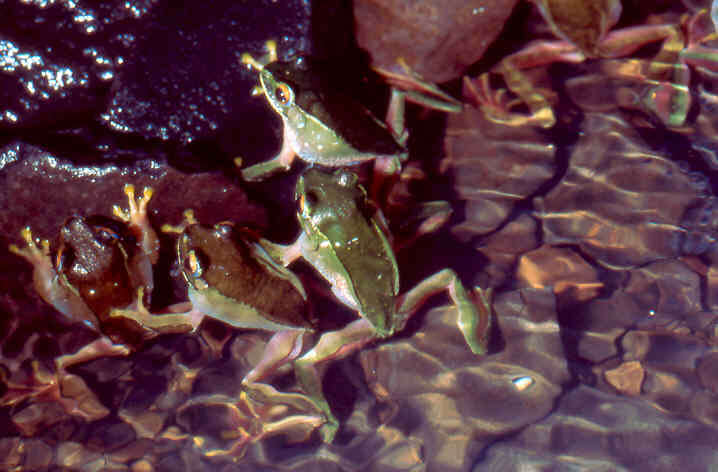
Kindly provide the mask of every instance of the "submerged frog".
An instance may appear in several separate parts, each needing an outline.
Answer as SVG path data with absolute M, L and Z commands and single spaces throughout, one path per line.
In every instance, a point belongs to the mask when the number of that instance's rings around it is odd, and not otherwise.
M 683 103 L 687 99 L 683 74 L 679 71 L 673 71 L 672 66 L 676 63 L 675 52 L 681 48 L 680 28 L 672 24 L 655 24 L 612 30 L 621 15 L 622 9 L 621 0 L 530 0 L 536 7 L 555 35 L 562 39 L 558 41 L 534 41 L 523 49 L 506 57 L 491 72 L 482 74 L 472 86 L 475 90 L 474 95 L 480 97 L 481 107 L 490 119 L 496 122 L 517 125 L 529 124 L 548 128 L 555 124 L 555 116 L 545 92 L 535 87 L 524 70 L 556 62 L 578 63 L 593 58 L 613 58 L 624 57 L 651 43 L 663 42 L 662 47 L 645 76 L 644 80 L 677 81 L 673 107 L 687 108 Z M 517 96 L 516 100 L 509 99 L 503 88 L 492 92 L 489 77 L 491 73 L 501 75 L 510 91 Z M 510 111 L 517 106 L 526 106 L 530 110 L 527 115 Z M 660 100 L 664 94 L 659 92 L 654 100 Z M 675 75 L 664 80 L 665 75 Z M 672 122 L 678 120 L 671 115 Z
M 404 101 L 407 96 L 430 107 L 447 111 L 460 111 L 460 103 L 435 87 L 426 87 L 421 91 L 426 98 L 422 100 L 419 94 L 393 89 L 385 124 L 375 117 L 371 112 L 348 93 L 342 91 L 330 73 L 331 65 L 318 62 L 305 57 L 286 62 L 278 61 L 275 42 L 267 41 L 268 52 L 266 64 L 261 63 L 247 54 L 242 55 L 242 61 L 258 70 L 262 92 L 283 121 L 283 143 L 279 154 L 272 159 L 243 169 L 241 174 L 245 180 L 252 181 L 260 180 L 275 172 L 288 170 L 296 156 L 305 161 L 331 167 L 349 166 L 375 160 L 375 174 L 395 174 L 401 167 L 400 162 L 408 158 L 405 144 L 407 136 L 404 127 Z
M 380 210 L 372 208 L 363 187 L 359 185 L 357 174 L 344 170 L 328 173 L 315 169 L 308 169 L 298 180 L 295 195 L 299 206 L 298 217 L 303 232 L 290 246 L 274 245 L 268 247 L 273 255 L 287 265 L 302 256 L 331 284 L 332 292 L 344 304 L 357 312 L 361 318 L 340 330 L 323 334 L 315 346 L 295 361 L 295 371 L 301 387 L 328 419 L 322 430 L 323 439 L 328 442 L 334 438 L 338 424 L 323 394 L 321 378 L 317 367 L 319 363 L 345 356 L 371 341 L 386 338 L 403 329 L 409 318 L 430 296 L 446 290 L 458 310 L 458 325 L 470 349 L 476 354 L 485 354 L 490 321 L 490 294 L 477 289 L 476 298 L 467 292 L 455 272 L 450 269 L 444 269 L 426 279 L 404 294 L 399 294 L 399 273 L 386 224 Z
M 305 290 L 297 276 L 273 259 L 262 245 L 268 243 L 248 229 L 238 228 L 226 221 L 210 227 L 198 224 L 191 209 L 184 212 L 184 222 L 178 227 L 165 227 L 164 231 L 179 232 L 177 243 L 177 260 L 188 289 L 189 307 L 184 313 L 152 314 L 146 311 L 115 311 L 111 316 L 131 318 L 146 328 L 160 331 L 169 326 L 189 324 L 195 329 L 206 315 L 236 328 L 253 329 L 274 332 L 259 363 L 243 379 L 243 384 L 253 384 L 265 378 L 279 366 L 294 359 L 301 353 L 304 335 L 314 330 Z
M 96 331 L 100 337 L 73 354 L 61 356 L 55 359 L 56 375 L 59 380 L 66 375 L 65 369 L 72 365 L 104 356 L 127 355 L 134 346 L 158 334 L 135 323 L 119 322 L 110 315 L 113 311 L 119 309 L 129 312 L 141 310 L 148 301 L 153 288 L 152 267 L 158 256 L 158 239 L 147 218 L 147 205 L 152 195 L 151 188 L 145 188 L 142 196 L 136 200 L 133 185 L 125 185 L 124 190 L 129 202 L 129 212 L 117 206 L 113 208 L 114 214 L 127 224 L 103 217 L 71 217 L 61 227 L 54 264 L 51 258 L 49 240 L 36 242 L 29 227 L 22 230 L 21 235 L 27 247 L 9 246 L 11 252 L 27 260 L 33 267 L 34 287 L 43 300 L 54 307 L 70 321 L 80 323 Z M 167 326 L 165 332 L 188 331 L 192 326 Z

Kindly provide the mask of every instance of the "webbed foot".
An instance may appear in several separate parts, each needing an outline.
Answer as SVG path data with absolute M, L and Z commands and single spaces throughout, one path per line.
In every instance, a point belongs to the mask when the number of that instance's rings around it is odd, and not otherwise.
M 149 187 L 144 187 L 142 195 L 138 196 L 135 195 L 135 187 L 131 184 L 125 184 L 122 191 L 127 195 L 129 209 L 126 210 L 118 205 L 112 206 L 113 214 L 128 225 L 138 239 L 141 248 L 150 258 L 151 263 L 155 264 L 159 257 L 159 240 L 156 233 L 149 223 L 147 211 L 147 206 L 153 195 L 153 189 Z
M 22 248 L 14 244 L 8 246 L 9 251 L 25 259 L 36 269 L 54 272 L 53 265 L 50 256 L 49 241 L 45 239 L 40 240 L 33 238 L 31 227 L 27 226 L 21 230 L 20 234 L 22 238 L 26 243 L 26 247 Z

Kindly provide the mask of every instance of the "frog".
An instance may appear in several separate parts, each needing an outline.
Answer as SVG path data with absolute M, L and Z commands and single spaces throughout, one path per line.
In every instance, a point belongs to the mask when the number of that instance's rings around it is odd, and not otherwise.
M 200 224 L 191 208 L 183 212 L 183 222 L 178 226 L 164 225 L 162 231 L 177 234 L 176 259 L 187 289 L 189 301 L 181 311 L 178 305 L 167 314 L 155 314 L 140 310 L 127 311 L 115 310 L 110 316 L 118 318 L 130 318 L 147 329 L 163 331 L 167 326 L 190 325 L 195 332 L 206 316 L 220 321 L 234 328 L 260 330 L 272 333 L 261 359 L 244 377 L 242 383 L 246 385 L 254 385 L 269 377 L 271 373 L 284 364 L 291 362 L 301 351 L 305 338 L 313 332 L 315 323 L 304 286 L 297 276 L 273 259 L 264 247 L 268 242 L 259 236 L 257 232 L 247 227 L 237 226 L 229 221 L 223 221 L 211 226 Z
M 106 356 L 126 356 L 144 342 L 156 336 L 159 331 L 150 331 L 137 324 L 118 323 L 110 314 L 117 309 L 129 311 L 144 310 L 144 304 L 149 303 L 153 286 L 153 265 L 158 259 L 159 240 L 147 217 L 147 206 L 153 194 L 151 187 L 145 187 L 140 196 L 136 196 L 134 185 L 128 184 L 122 188 L 129 202 L 128 211 L 115 204 L 113 214 L 118 220 L 102 216 L 84 217 L 75 214 L 66 220 L 59 231 L 59 244 L 52 258 L 49 240 L 35 238 L 29 225 L 21 230 L 21 237 L 25 242 L 25 247 L 10 244 L 9 251 L 27 261 L 33 266 L 33 286 L 40 297 L 59 312 L 67 322 L 81 324 L 97 333 L 97 338 L 76 352 L 55 358 L 55 375 L 41 375 L 46 381 L 36 382 L 38 389 L 27 389 L 27 396 L 33 396 L 53 385 L 57 387 L 68 374 L 66 369 L 73 365 Z M 163 332 L 181 332 L 191 329 L 189 325 L 179 326 L 167 326 Z
M 674 65 L 678 62 L 675 52 L 681 48 L 682 41 L 680 28 L 672 24 L 653 24 L 612 30 L 621 16 L 622 5 L 620 0 L 587 1 L 583 0 L 530 0 L 535 6 L 559 41 L 534 41 L 521 50 L 504 58 L 491 70 L 482 74 L 472 83 L 468 83 L 471 79 L 465 78 L 465 88 L 474 89 L 473 95 L 479 98 L 481 108 L 492 121 L 513 126 L 530 125 L 549 129 L 557 121 L 548 98 L 549 93 L 538 89 L 527 76 L 526 69 L 558 62 L 580 63 L 588 59 L 613 59 L 626 56 L 651 43 L 662 43 L 660 51 L 642 74 L 643 80 L 655 82 L 657 89 L 654 100 L 659 100 L 670 92 L 672 103 L 668 108 L 678 108 L 686 112 L 677 117 L 670 113 L 659 116 L 670 125 L 682 121 L 680 117 L 687 113 L 689 99 L 684 76 Z M 491 74 L 502 76 L 508 88 L 517 98 L 510 98 L 506 89 L 491 90 L 490 79 Z M 528 114 L 510 111 L 517 106 L 528 107 Z
M 467 291 L 454 270 L 446 268 L 430 276 L 403 294 L 399 294 L 399 271 L 387 222 L 380 209 L 373 204 L 356 174 L 345 168 L 330 172 L 314 167 L 306 169 L 300 176 L 295 187 L 295 199 L 298 207 L 297 216 L 301 230 L 296 240 L 288 245 L 270 243 L 266 246 L 274 258 L 286 266 L 301 258 L 308 262 L 329 284 L 337 300 L 357 313 L 360 317 L 339 330 L 323 333 L 313 347 L 294 361 L 294 370 L 301 389 L 325 415 L 326 422 L 319 431 L 324 442 L 332 442 L 339 426 L 323 393 L 319 365 L 330 360 L 345 357 L 368 343 L 388 338 L 403 329 L 409 319 L 429 297 L 443 291 L 447 292 L 458 312 L 458 326 L 470 350 L 477 355 L 486 355 L 491 319 L 491 290 L 478 288 L 471 292 Z
M 410 100 L 438 110 L 457 112 L 461 110 L 461 103 L 438 88 L 413 77 L 413 90 L 403 90 L 393 86 L 385 123 L 376 117 L 350 94 L 343 91 L 332 73 L 332 65 L 304 56 L 288 61 L 278 61 L 276 41 L 270 40 L 266 42 L 267 54 L 260 60 L 255 59 L 248 53 L 242 54 L 241 61 L 258 72 L 261 88 L 254 89 L 265 96 L 272 107 L 282 118 L 283 134 L 281 150 L 274 158 L 242 169 L 241 174 L 245 181 L 259 181 L 275 173 L 288 170 L 296 156 L 307 162 L 329 167 L 351 166 L 374 160 L 374 182 L 380 183 L 383 178 L 397 174 L 408 155 L 406 144 L 408 136 L 404 122 L 405 100 Z M 390 72 L 382 71 L 386 77 L 393 77 Z

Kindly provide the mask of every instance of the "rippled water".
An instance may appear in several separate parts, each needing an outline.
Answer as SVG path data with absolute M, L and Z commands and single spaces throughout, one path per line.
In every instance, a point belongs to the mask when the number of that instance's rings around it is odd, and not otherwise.
M 443 115 L 410 108 L 410 172 L 395 188 L 391 226 L 399 235 L 414 205 L 422 201 L 448 199 L 455 213 L 441 230 L 398 252 L 402 292 L 443 267 L 454 268 L 465 285 L 494 289 L 488 354 L 473 355 L 456 326 L 458 313 L 443 295 L 432 299 L 399 334 L 325 366 L 322 389 L 341 425 L 334 443 L 324 445 L 316 431 L 322 416 L 301 396 L 246 397 L 240 380 L 259 361 L 269 335 L 206 320 L 195 333 L 166 335 L 132 344 L 130 355 L 98 356 L 57 375 L 56 358 L 79 350 L 99 335 L 81 323 L 71 324 L 37 295 L 29 263 L 8 251 L 9 244 L 21 245 L 20 229 L 28 226 L 56 252 L 59 228 L 70 215 L 112 215 L 112 204 L 125 205 L 123 183 L 155 189 L 148 211 L 152 225 L 177 224 L 190 206 L 203 224 L 227 220 L 252 227 L 273 241 L 288 243 L 297 235 L 293 194 L 299 169 L 261 184 L 242 183 L 230 163 L 235 156 L 257 163 L 278 150 L 280 124 L 263 99 L 248 96 L 257 78 L 237 61 L 242 51 L 258 52 L 270 31 L 290 52 L 309 49 L 309 33 L 322 30 L 316 2 L 192 5 L 180 9 L 161 1 L 90 4 L 66 1 L 0 2 L 15 25 L 0 28 L 1 97 L 0 204 L 0 470 L 342 470 L 400 471 L 541 470 L 712 470 L 718 467 L 718 316 L 716 194 L 715 66 L 700 54 L 716 47 L 707 2 L 659 2 L 653 15 L 626 0 L 619 28 L 639 24 L 671 24 L 677 32 L 663 49 L 657 43 L 617 57 L 530 67 L 513 92 L 504 91 L 514 76 L 502 73 L 501 58 L 525 45 L 502 35 L 483 61 L 446 87 L 466 104 L 460 113 Z M 175 260 L 174 236 L 162 233 L 160 259 L 155 266 L 151 310 L 185 300 L 186 289 Z M 353 312 L 341 306 L 309 266 L 298 265 L 322 331 L 337 330 L 356 318 Z M 535 8 L 520 4 L 507 28 L 526 22 L 530 34 L 551 35 Z M 300 392 L 292 370 L 285 366 L 271 380 L 278 392 Z M 542 106 L 500 100 L 519 98 L 527 88 L 540 94 Z M 556 124 L 542 127 L 531 112 L 551 109 Z M 497 101 L 486 101 L 484 84 Z

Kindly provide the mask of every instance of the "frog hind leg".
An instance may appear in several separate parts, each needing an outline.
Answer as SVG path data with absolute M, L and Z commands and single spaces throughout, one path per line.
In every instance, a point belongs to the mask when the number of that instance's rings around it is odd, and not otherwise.
M 150 224 L 147 211 L 147 206 L 153 195 L 153 189 L 150 187 L 144 187 L 141 195 L 136 197 L 134 184 L 125 184 L 123 190 L 128 200 L 128 209 L 126 210 L 118 205 L 114 205 L 112 209 L 113 215 L 126 223 L 137 239 L 139 245 L 144 255 L 148 257 L 152 265 L 156 264 L 158 260 L 160 246 L 157 234 Z M 143 282 L 147 283 L 151 283 L 151 274 L 149 277 L 145 276 Z
M 283 330 L 274 333 L 267 344 L 261 359 L 254 368 L 249 371 L 242 380 L 243 385 L 250 385 L 258 382 L 267 377 L 280 366 L 297 358 L 302 350 L 305 331 L 299 330 Z
M 63 355 L 55 358 L 54 362 L 59 375 L 64 374 L 66 369 L 71 366 L 77 364 L 103 357 L 125 356 L 130 353 L 129 348 L 125 345 L 113 343 L 106 335 L 101 337 L 83 347 L 75 353 Z
M 490 332 L 491 314 L 491 291 L 481 289 L 477 287 L 472 295 L 468 293 L 454 271 L 450 269 L 443 269 L 422 281 L 399 298 L 398 303 L 397 315 L 399 319 L 395 330 L 401 330 L 409 319 L 428 298 L 442 291 L 446 290 L 457 308 L 458 314 L 457 324 L 465 339 L 467 344 L 474 354 L 481 355 L 487 353 L 488 336 Z
M 473 84 L 468 78 L 464 82 L 464 94 L 470 96 L 479 106 L 490 121 L 511 126 L 536 126 L 544 128 L 552 128 L 557 120 L 547 96 L 549 92 L 537 88 L 528 77 L 524 70 L 557 62 L 579 63 L 585 60 L 585 56 L 574 46 L 564 41 L 536 41 L 524 49 L 506 57 L 491 71 L 480 75 Z M 516 100 L 508 98 L 506 89 L 491 90 L 489 78 L 491 73 L 502 77 L 508 90 L 517 96 Z M 529 110 L 528 114 L 514 112 L 512 109 L 523 104 Z
M 447 201 L 432 201 L 428 202 L 423 202 L 419 204 L 409 212 L 403 215 L 401 219 L 401 225 L 395 232 L 394 249 L 396 253 L 414 244 L 416 240 L 425 235 L 433 233 L 437 231 L 446 224 L 453 213 L 451 206 Z
M 168 308 L 170 313 L 155 314 L 150 313 L 144 305 L 143 301 L 144 287 L 139 287 L 137 291 L 137 299 L 132 307 L 124 309 L 113 309 L 108 316 L 111 318 L 127 318 L 134 321 L 144 328 L 151 331 L 155 334 L 184 333 L 195 331 L 204 317 L 203 313 L 191 307 L 191 304 L 179 304 Z M 183 309 L 187 309 L 187 311 L 180 311 Z
M 368 321 L 362 318 L 351 323 L 340 330 L 323 334 L 315 346 L 309 351 L 295 361 L 295 372 L 298 380 L 303 390 L 316 406 L 325 415 L 326 422 L 319 431 L 324 443 L 332 442 L 339 426 L 339 422 L 333 414 L 329 405 L 323 393 L 321 376 L 317 365 L 329 360 L 342 358 L 350 354 L 376 338 L 376 333 Z
M 242 178 L 246 181 L 252 182 L 261 181 L 279 172 L 285 172 L 289 170 L 296 156 L 297 156 L 292 146 L 291 138 L 288 133 L 288 126 L 284 126 L 282 142 L 282 147 L 280 151 L 274 158 L 245 168 L 241 170 Z M 241 166 L 241 158 L 237 161 Z

